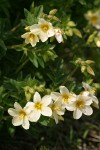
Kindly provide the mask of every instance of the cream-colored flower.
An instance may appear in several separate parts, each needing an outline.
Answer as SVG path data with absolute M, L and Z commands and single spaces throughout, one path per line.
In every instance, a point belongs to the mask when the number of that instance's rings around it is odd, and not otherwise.
M 55 33 L 55 37 L 58 42 L 59 43 L 63 42 L 63 39 L 61 30 L 59 28 L 55 28 L 57 29 L 54 29 Z
M 14 108 L 16 109 L 10 108 L 8 109 L 8 113 L 13 117 L 12 122 L 12 123 L 14 126 L 18 126 L 23 125 L 21 126 L 25 129 L 29 129 L 30 124 L 29 123 L 29 115 L 31 110 L 27 108 L 26 107 L 22 108 L 19 103 L 15 102 L 14 104 Z
M 35 102 L 28 102 L 26 106 L 27 107 L 30 109 L 31 109 L 31 114 L 30 112 L 29 120 L 32 122 L 37 122 L 42 114 L 44 116 L 49 116 L 49 118 L 52 114 L 52 111 L 50 107 L 48 106 L 51 102 L 51 96 L 49 95 L 45 95 L 42 99 L 39 93 L 37 92 L 35 92 L 33 100 Z
M 79 119 L 82 115 L 83 114 L 88 115 L 86 116 L 90 116 L 93 112 L 92 108 L 89 106 L 93 103 L 92 102 L 91 98 L 87 96 L 82 96 L 81 94 L 77 96 L 76 95 L 76 99 L 73 103 L 69 104 L 69 107 L 68 105 L 67 110 L 71 111 L 75 111 L 73 113 L 73 118 L 75 119 Z
M 94 107 L 99 108 L 99 102 L 96 96 L 95 95 L 95 90 L 88 84 L 84 82 L 82 82 L 83 88 L 84 86 L 85 92 L 84 90 L 81 94 L 84 96 L 88 96 L 92 99 Z
M 39 42 L 39 39 L 37 34 L 35 33 L 37 32 L 27 32 L 24 34 L 20 36 L 25 39 L 25 43 L 28 44 L 30 43 L 32 46 L 32 47 L 36 46 L 37 42 Z
M 96 43 L 97 47 L 100 47 L 100 40 L 97 40 Z
M 62 102 L 59 100 L 58 100 L 54 102 L 52 101 L 50 105 L 49 105 L 52 110 L 52 118 L 55 120 L 56 124 L 60 121 L 58 120 L 63 120 L 62 114 L 63 116 L 65 112 L 65 108 L 62 106 Z
M 52 99 L 56 101 L 57 100 L 63 101 L 62 102 L 62 103 L 66 108 L 68 104 L 74 101 L 75 97 L 76 97 L 75 94 L 70 93 L 68 89 L 64 86 L 60 86 L 60 93 L 58 92 L 52 92 L 51 95 Z
M 92 24 L 95 28 L 100 29 L 100 12 L 99 11 L 95 12 L 88 11 L 86 15 L 85 16 L 87 20 L 88 20 L 90 24 Z
M 39 33 L 39 37 L 43 43 L 44 42 L 47 41 L 48 38 L 54 36 L 55 32 L 54 34 L 54 29 L 51 23 L 49 22 L 48 22 L 42 18 L 40 18 L 38 24 L 36 24 L 30 27 L 31 32 L 36 31 Z
M 99 46 L 100 48 L 100 31 L 99 31 L 97 36 L 98 36 L 97 40 L 95 42 L 98 48 Z

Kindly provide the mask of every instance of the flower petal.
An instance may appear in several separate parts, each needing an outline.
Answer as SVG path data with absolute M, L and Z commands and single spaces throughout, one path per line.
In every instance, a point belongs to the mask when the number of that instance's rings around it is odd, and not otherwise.
M 15 102 L 14 105 L 15 109 L 20 110 L 22 109 L 21 105 L 19 103 Z
M 13 108 L 9 108 L 8 111 L 9 114 L 14 117 L 17 116 L 18 116 L 18 112 L 14 109 Z
M 74 103 L 72 104 L 66 104 L 65 107 L 68 111 L 74 111 L 75 109 L 75 104 Z
M 83 96 L 89 96 L 89 91 L 84 91 L 80 94 Z
M 91 90 L 91 86 L 88 84 L 84 82 L 82 82 L 83 88 L 87 91 Z
M 37 122 L 39 119 L 41 115 L 41 111 L 37 111 L 35 110 L 31 113 L 30 113 L 29 117 L 29 121 L 33 122 Z
M 55 35 L 56 39 L 58 42 L 59 43 L 63 42 L 63 38 L 61 34 L 57 35 Z
M 43 42 L 47 41 L 48 38 L 47 33 L 45 33 L 41 31 L 39 35 L 41 41 Z
M 23 121 L 23 117 L 22 120 L 18 115 L 17 117 L 13 117 L 12 122 L 12 123 L 14 126 L 18 126 L 22 125 Z
M 43 107 L 41 114 L 44 116 L 51 116 L 52 115 L 52 111 L 50 107 Z
M 34 101 L 35 103 L 39 101 L 41 101 L 41 97 L 39 93 L 37 92 L 35 92 L 34 97 Z
M 36 41 L 32 41 L 30 42 L 32 47 L 35 47 L 37 42 Z
M 56 101 L 61 95 L 60 93 L 56 92 L 52 92 L 51 95 L 52 99 Z
M 34 103 L 32 102 L 27 102 L 26 106 L 24 107 L 33 107 Z
M 49 23 L 47 21 L 42 18 L 39 18 L 39 20 L 38 24 L 41 25 L 39 24 Z
M 78 109 L 76 109 L 73 113 L 73 117 L 74 119 L 78 119 L 82 116 L 82 112 Z
M 32 102 L 28 102 L 24 108 L 23 108 L 28 115 L 31 111 L 32 111 L 34 107 L 34 103 Z
M 31 34 L 33 31 L 33 33 L 37 33 L 38 35 L 40 28 L 39 30 L 39 25 L 37 24 L 35 24 L 31 26 L 30 27 Z
M 65 109 L 63 109 L 56 112 L 58 113 L 56 114 L 60 115 L 64 115 L 65 111 Z
M 93 102 L 97 104 L 98 106 L 99 102 L 96 96 L 92 96 L 91 99 L 92 97 Z
M 92 104 L 92 101 L 93 103 L 91 96 L 89 99 L 85 101 L 85 105 L 87 105 L 87 106 Z
M 60 86 L 60 92 L 62 95 L 65 94 L 69 94 L 69 90 L 64 86 Z
M 54 29 L 52 27 L 48 30 L 47 34 L 49 38 L 50 37 L 54 36 L 55 32 L 54 34 Z
M 25 39 L 28 38 L 28 37 L 30 33 L 31 32 L 28 32 L 22 35 L 20 36 Z
M 59 121 L 58 116 L 56 113 L 53 113 L 53 117 L 56 123 L 57 125 L 58 123 L 58 119 Z
M 90 116 L 93 112 L 93 110 L 90 106 L 86 106 L 85 109 L 82 110 L 82 111 L 85 115 Z
M 22 127 L 27 130 L 27 128 L 28 130 L 30 126 L 29 121 L 27 117 L 26 116 L 23 120 Z
M 51 102 L 51 96 L 49 95 L 45 95 L 42 99 L 43 104 L 44 106 L 48 106 Z

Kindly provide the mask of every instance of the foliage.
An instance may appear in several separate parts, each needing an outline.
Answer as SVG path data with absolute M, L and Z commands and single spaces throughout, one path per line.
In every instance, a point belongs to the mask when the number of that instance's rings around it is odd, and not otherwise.
M 79 94 L 82 90 L 82 81 L 86 82 L 92 86 L 95 90 L 98 98 L 100 94 L 100 86 L 99 82 L 100 72 L 100 42 L 100 29 L 98 29 L 87 19 L 86 15 L 89 10 L 91 13 L 95 13 L 96 11 L 100 11 L 100 4 L 98 0 L 94 0 L 91 4 L 91 0 L 59 0 L 59 2 L 56 0 L 46 1 L 44 0 L 40 1 L 40 0 L 32 2 L 32 0 L 27 1 L 21 0 L 0 0 L 0 119 L 1 123 L 0 126 L 0 130 L 3 134 L 5 127 L 9 135 L 13 137 L 18 129 L 21 130 L 23 129 L 13 127 L 11 122 L 11 118 L 8 113 L 9 108 L 13 107 L 14 102 L 19 102 L 23 107 L 28 101 L 32 100 L 35 92 L 39 92 L 42 96 L 47 95 L 54 91 L 58 91 L 60 86 L 65 86 L 72 92 Z M 74 124 L 73 119 L 69 113 L 64 114 L 65 122 L 59 123 L 60 125 L 55 125 L 54 120 L 42 116 L 38 123 L 32 123 L 30 130 L 25 133 L 31 135 L 37 141 L 38 138 L 42 137 L 43 131 L 47 130 L 53 134 L 53 131 L 56 130 L 56 126 L 60 133 L 60 127 L 63 127 L 64 129 L 61 133 L 61 137 L 63 138 L 65 143 L 69 139 L 69 143 L 60 145 L 60 150 L 62 146 L 64 148 L 69 144 L 73 149 L 77 147 L 78 148 L 82 144 L 82 140 L 86 141 L 85 140 L 90 130 L 93 129 L 99 130 L 98 123 L 99 125 L 98 117 L 100 113 L 96 111 L 94 115 L 88 119 L 84 117 L 80 120 Z M 39 18 L 43 18 L 47 21 L 52 23 L 55 28 L 60 28 L 63 40 L 60 44 L 54 36 L 49 38 L 45 43 L 41 41 L 37 42 L 36 46 L 32 47 L 31 44 L 27 44 L 21 36 L 28 31 L 28 27 L 34 24 L 38 24 Z M 37 143 L 34 147 L 34 149 L 46 144 L 47 148 L 43 146 L 39 149 L 43 150 L 50 148 L 57 149 L 58 143 L 64 141 L 60 138 L 60 134 L 55 133 L 53 140 L 55 140 L 55 135 L 59 135 L 58 142 L 56 139 L 56 145 L 54 142 L 48 143 L 50 142 L 45 143 L 45 142 L 41 140 L 39 146 Z M 78 127 L 81 121 L 80 133 L 77 134 L 74 130 L 75 128 L 78 132 Z M 47 133 L 45 134 L 49 137 L 47 140 L 52 139 L 52 135 Z M 66 132 L 67 137 L 63 134 L 66 128 L 65 134 Z M 98 122 L 95 124 L 96 120 Z

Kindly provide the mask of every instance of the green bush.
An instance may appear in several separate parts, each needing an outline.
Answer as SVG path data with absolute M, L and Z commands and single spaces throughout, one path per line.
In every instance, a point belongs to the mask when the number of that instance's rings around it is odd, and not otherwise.
M 32 138 L 36 143 L 33 147 L 29 146 L 30 150 L 40 148 L 40 150 L 52 149 L 57 150 L 67 149 L 67 145 L 71 149 L 78 149 L 82 146 L 82 142 L 87 138 L 91 130 L 99 131 L 99 126 L 98 128 L 99 121 L 98 117 L 100 112 L 93 107 L 99 108 L 99 103 L 100 87 L 99 81 L 100 71 L 99 73 L 100 67 L 100 4 L 98 0 L 90 1 L 92 0 L 62 0 L 40 1 L 35 1 L 19 0 L 15 1 L 11 0 L 1 0 L 0 3 L 0 122 L 1 120 L 0 129 L 1 134 L 0 138 L 6 135 L 6 139 L 12 139 L 18 134 L 19 136 L 22 131 L 22 135 L 26 134 L 28 139 Z M 29 129 L 24 131 L 23 132 L 22 126 L 25 129 Z M 73 120 L 78 119 L 82 116 L 81 120 Z M 80 133 L 76 134 L 79 129 Z M 40 98 L 40 94 L 42 98 L 42 102 Z M 14 127 L 21 125 L 22 127 Z M 30 123 L 30 129 L 29 128 L 29 121 Z M 82 115 L 82 113 L 88 116 Z M 94 115 L 93 113 L 94 108 Z

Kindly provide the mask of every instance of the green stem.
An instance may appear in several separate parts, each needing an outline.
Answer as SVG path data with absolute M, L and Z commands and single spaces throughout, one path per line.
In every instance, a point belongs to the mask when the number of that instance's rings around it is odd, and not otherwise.
M 18 68 L 15 73 L 16 74 L 28 63 L 29 59 L 26 59 Z
M 73 76 L 73 75 L 76 71 L 78 67 L 76 66 L 74 70 L 70 73 L 69 74 L 66 79 L 62 84 L 63 85 L 65 85 L 67 81 L 68 81 L 71 76 Z
M 9 46 L 7 46 L 7 49 L 13 49 L 21 47 L 27 45 L 24 43 L 22 44 L 15 45 Z
M 19 24 L 12 28 L 11 31 L 14 32 L 21 24 L 20 22 Z

